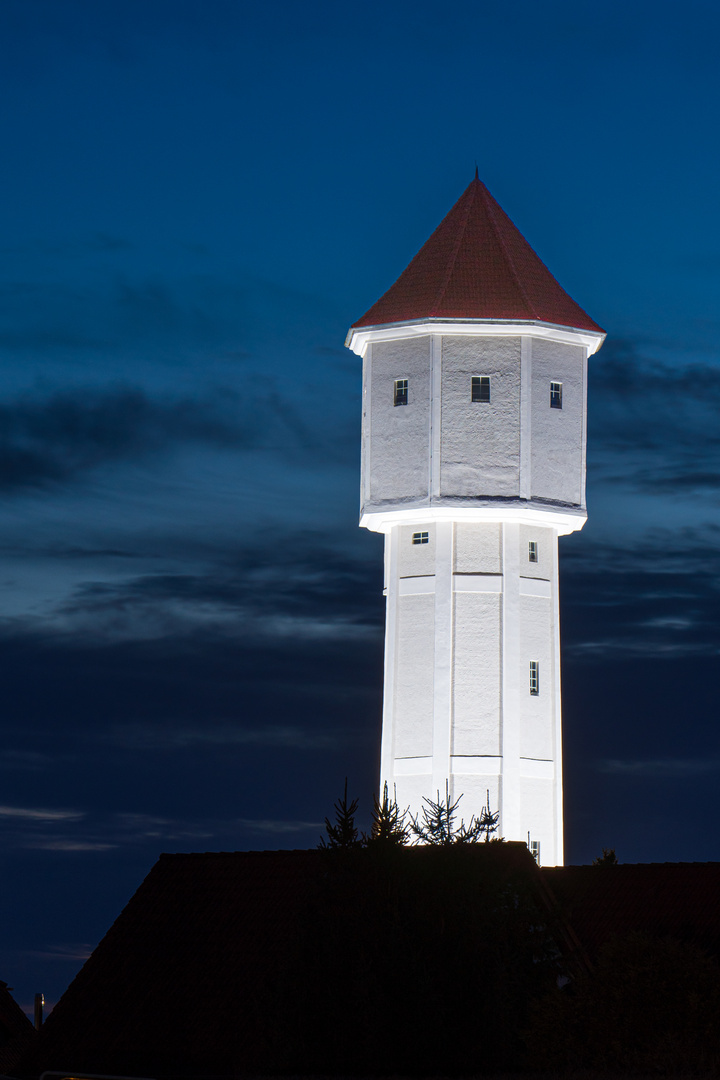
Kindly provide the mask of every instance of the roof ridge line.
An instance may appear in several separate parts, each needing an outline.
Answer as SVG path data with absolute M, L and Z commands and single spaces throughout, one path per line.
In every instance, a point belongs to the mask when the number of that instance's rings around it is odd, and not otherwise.
M 473 189 L 471 197 L 468 202 L 461 228 L 458 233 L 448 266 L 444 280 L 438 292 L 434 306 L 435 310 L 439 310 L 441 304 L 453 273 L 460 248 L 467 226 L 475 194 L 475 188 L 472 184 Z
M 524 287 L 511 255 L 506 245 L 495 218 L 493 202 L 500 209 L 499 205 L 491 196 L 486 204 L 488 212 L 488 217 L 499 244 L 505 256 L 508 265 L 518 288 L 529 310 L 532 311 L 535 318 L 539 318 L 535 304 L 531 302 Z M 490 196 L 488 189 L 483 185 L 483 186 Z

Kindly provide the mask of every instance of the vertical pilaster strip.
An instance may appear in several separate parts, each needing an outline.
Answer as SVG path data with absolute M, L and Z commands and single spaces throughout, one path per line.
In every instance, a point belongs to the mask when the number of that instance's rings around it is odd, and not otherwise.
M 371 431 L 371 411 L 372 403 L 371 399 L 372 383 L 372 344 L 368 344 L 363 360 L 363 409 L 362 426 L 363 450 L 361 460 L 361 513 L 365 505 L 370 502 L 371 490 L 372 460 Z
M 554 530 L 553 558 L 551 584 L 553 610 L 552 624 L 553 687 L 553 753 L 555 774 L 554 783 L 554 845 L 553 862 L 545 859 L 546 865 L 564 865 L 564 846 L 562 744 L 561 675 L 559 596 L 558 532 Z
M 431 337 L 431 397 L 430 420 L 430 501 L 440 495 L 441 473 L 441 419 L 442 397 L 442 336 L 434 333 Z
M 435 528 L 436 558 L 435 565 L 435 636 L 433 724 L 433 781 L 432 796 L 439 790 L 442 797 L 445 790 L 445 781 L 450 779 L 451 730 L 452 726 L 453 606 L 453 573 L 454 524 L 450 522 L 438 522 Z
M 532 388 L 532 339 L 528 336 L 521 336 L 520 383 L 520 451 L 519 474 L 519 494 L 521 499 L 530 499 L 532 490 L 531 477 L 531 420 L 532 412 L 531 408 Z
M 588 349 L 584 348 L 582 383 L 583 402 L 582 417 L 581 450 L 581 505 L 584 509 L 586 505 L 586 455 L 587 433 L 587 398 L 588 364 Z
M 381 747 L 380 792 L 382 798 L 383 783 L 387 782 L 389 790 L 392 794 L 395 781 L 394 770 L 395 677 L 396 671 L 396 649 L 398 621 L 399 576 L 398 559 L 400 526 L 395 526 L 385 534 L 385 555 L 387 580 L 383 711 Z
M 502 651 L 501 760 L 500 832 L 507 840 L 522 840 L 521 830 L 520 753 L 520 704 L 523 691 L 529 692 L 529 670 L 524 669 L 520 648 L 520 570 L 519 555 L 520 525 L 504 522 L 502 526 L 503 548 Z

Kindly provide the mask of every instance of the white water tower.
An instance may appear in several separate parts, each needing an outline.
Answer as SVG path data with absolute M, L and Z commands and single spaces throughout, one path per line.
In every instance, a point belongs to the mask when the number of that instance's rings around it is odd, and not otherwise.
M 563 863 L 561 702 L 558 594 L 558 536 L 581 529 L 586 519 L 585 486 L 587 358 L 598 350 L 606 335 L 560 286 L 477 177 L 389 291 L 350 329 L 346 344 L 363 359 L 363 400 L 361 526 L 385 534 L 385 588 L 387 599 L 381 781 L 396 789 L 399 806 L 420 812 L 423 796 L 444 795 L 446 779 L 466 821 L 481 811 L 489 788 L 491 808 L 500 810 L 500 836 L 528 842 L 544 866 Z

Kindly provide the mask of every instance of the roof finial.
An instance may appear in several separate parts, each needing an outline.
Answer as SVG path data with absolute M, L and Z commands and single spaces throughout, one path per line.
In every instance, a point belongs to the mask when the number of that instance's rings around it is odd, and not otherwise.
M 479 177 L 478 164 L 476 160 L 475 165 L 475 180 L 479 180 Z

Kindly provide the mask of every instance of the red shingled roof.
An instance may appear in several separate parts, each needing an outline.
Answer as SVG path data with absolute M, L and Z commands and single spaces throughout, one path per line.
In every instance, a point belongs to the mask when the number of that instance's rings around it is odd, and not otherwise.
M 562 288 L 477 176 L 392 287 L 354 324 L 353 329 L 429 318 L 537 321 L 601 333 L 601 329 Z

